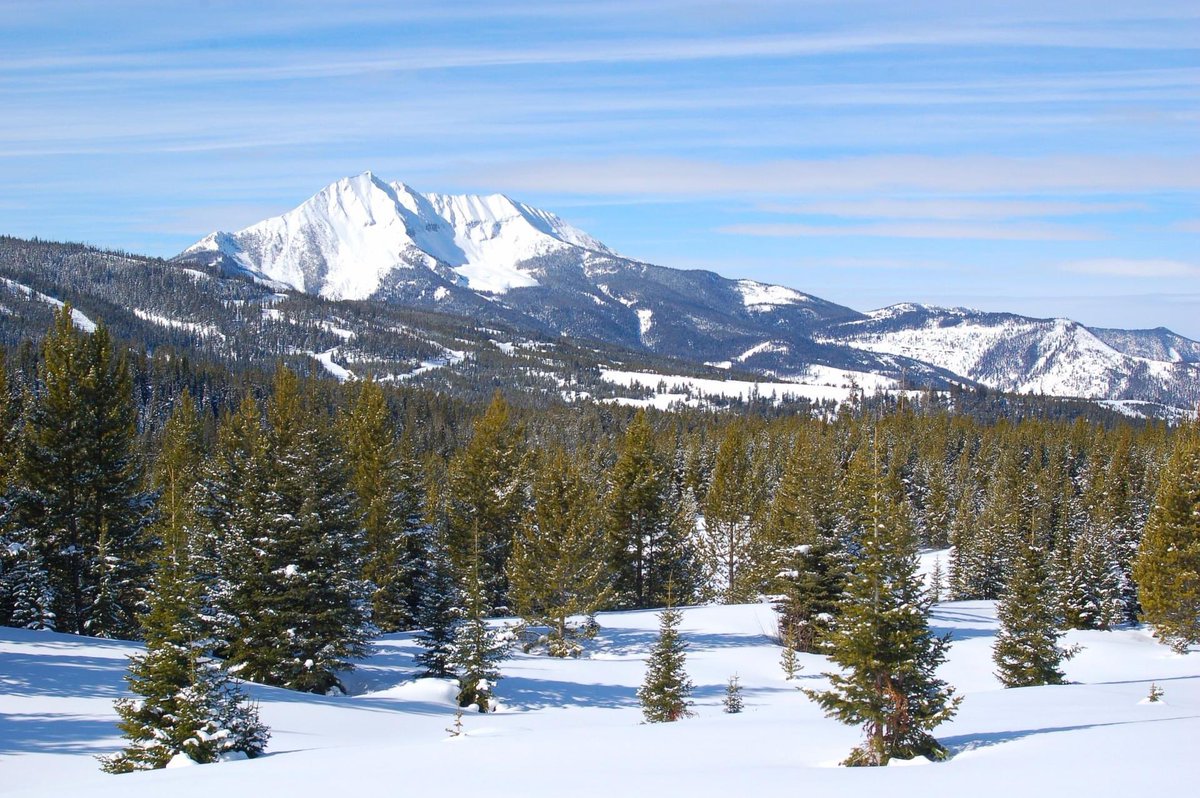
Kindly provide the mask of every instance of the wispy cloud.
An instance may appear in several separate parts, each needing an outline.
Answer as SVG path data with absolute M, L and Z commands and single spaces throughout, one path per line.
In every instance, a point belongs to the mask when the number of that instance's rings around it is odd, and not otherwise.
M 1031 223 L 1023 224 L 972 224 L 952 222 L 904 222 L 898 223 L 849 224 L 845 225 L 819 225 L 792 223 L 756 223 L 729 225 L 718 228 L 718 232 L 729 234 L 768 237 L 866 237 L 932 239 L 1000 240 L 1015 241 L 1082 241 L 1099 240 L 1107 237 L 1097 231 L 1066 226 Z
M 1187 277 L 1200 277 L 1200 265 L 1183 261 L 1159 259 L 1129 259 L 1112 258 L 1077 261 L 1061 265 L 1062 270 L 1074 273 L 1119 277 L 1142 278 Z
M 1142 204 L 1127 202 L 1093 202 L 1033 200 L 951 198 L 888 198 L 882 199 L 860 198 L 855 200 L 835 201 L 816 201 L 794 204 L 764 204 L 759 207 L 762 212 L 792 215 L 815 215 L 851 218 L 928 220 L 997 220 L 1090 215 L 1122 212 L 1146 207 Z
M 589 162 L 552 160 L 478 167 L 503 184 L 534 190 L 630 195 L 680 193 L 699 197 L 718 195 L 800 195 L 819 192 L 917 191 L 935 193 L 1013 193 L 1062 192 L 1066 193 L 1147 192 L 1200 189 L 1200 156 L 1111 156 L 1069 155 L 1036 157 L 899 155 L 880 155 L 844 158 L 798 159 L 751 163 L 735 163 L 667 158 L 617 158 Z

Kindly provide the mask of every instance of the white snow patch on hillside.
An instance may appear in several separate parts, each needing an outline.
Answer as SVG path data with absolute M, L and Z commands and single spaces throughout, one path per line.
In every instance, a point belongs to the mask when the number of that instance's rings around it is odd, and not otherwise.
M 335 347 L 324 352 L 314 354 L 314 356 L 327 372 L 340 381 L 344 382 L 356 379 L 356 375 L 333 360 L 333 357 L 338 353 L 339 347 Z
M 738 398 L 746 400 L 755 397 L 766 398 L 775 397 L 777 401 L 792 399 L 808 399 L 814 402 L 828 401 L 843 402 L 853 394 L 848 388 L 828 385 L 813 385 L 794 382 L 757 382 L 737 380 L 723 380 L 642 372 L 601 369 L 601 379 L 630 388 L 650 388 L 658 392 L 649 399 L 622 398 L 614 400 L 622 404 L 643 406 L 668 407 L 678 402 L 691 406 L 702 406 L 705 397 Z
M 649 309 L 638 309 L 636 312 L 639 324 L 639 335 L 643 341 L 651 329 L 653 324 L 653 311 Z
M 808 296 L 796 290 L 776 285 L 766 284 L 751 280 L 738 280 L 735 287 L 742 296 L 745 307 L 753 311 L 769 310 L 774 307 L 809 302 Z
M 791 350 L 786 343 L 768 340 L 751 347 L 733 358 L 734 362 L 742 363 L 754 356 L 765 352 L 774 353 L 785 353 Z
M 138 308 L 132 308 L 133 314 L 142 319 L 161 326 L 189 331 L 205 337 L 215 337 L 224 340 L 225 336 L 220 330 L 213 325 L 191 322 L 168 317 Z
M 503 665 L 497 691 L 503 713 L 463 715 L 464 735 L 446 745 L 455 712 L 452 682 L 415 680 L 417 647 L 411 634 L 390 634 L 372 643 L 372 653 L 347 680 L 354 695 L 338 697 L 308 695 L 249 684 L 248 688 L 272 734 L 267 756 L 252 760 L 116 776 L 100 772 L 94 757 L 122 747 L 111 702 L 127 692 L 122 677 L 137 644 L 0 628 L 0 767 L 4 794 L 26 798 L 74 794 L 107 798 L 211 798 L 215 796 L 371 796 L 401 784 L 405 794 L 486 794 L 492 798 L 559 798 L 567 788 L 574 798 L 611 798 L 616 792 L 687 796 L 773 795 L 799 784 L 805 794 L 905 798 L 960 795 L 982 798 L 1058 795 L 1128 796 L 1178 794 L 1194 781 L 1194 746 L 1200 735 L 1200 656 L 1174 656 L 1143 628 L 1068 633 L 1063 642 L 1082 645 L 1082 652 L 1064 665 L 1069 685 L 1001 690 L 990 658 L 997 627 L 992 601 L 936 604 L 930 620 L 935 633 L 953 634 L 948 661 L 939 671 L 965 699 L 957 716 L 934 731 L 954 756 L 948 763 L 854 770 L 832 766 L 862 739 L 859 731 L 830 719 L 796 687 L 824 689 L 829 662 L 819 655 L 800 655 L 800 678 L 786 682 L 780 669 L 775 614 L 767 604 L 683 608 L 680 634 L 688 645 L 686 669 L 694 685 L 694 717 L 672 724 L 643 724 L 636 696 L 659 622 L 654 611 L 600 613 L 598 637 L 586 642 L 582 658 L 561 660 L 515 652 Z M 724 685 L 736 673 L 742 686 L 746 709 L 737 716 L 722 713 Z M 1142 704 L 1153 681 L 1165 690 L 1163 703 Z M 580 777 L 581 762 L 598 777 Z
M 45 303 L 61 309 L 65 303 L 58 299 L 37 291 L 21 283 L 5 278 L 0 278 L 0 281 L 12 289 L 37 301 Z M 96 332 L 97 324 L 76 308 L 72 307 L 71 312 L 72 322 L 74 326 L 83 331 L 89 333 Z

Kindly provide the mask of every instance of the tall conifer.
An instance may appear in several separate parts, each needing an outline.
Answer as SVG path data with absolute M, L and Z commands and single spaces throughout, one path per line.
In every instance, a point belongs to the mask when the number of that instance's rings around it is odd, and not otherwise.
M 1145 621 L 1153 626 L 1155 636 L 1178 652 L 1185 653 L 1190 646 L 1200 641 L 1200 422 L 1193 422 L 1178 430 L 1171 456 L 1161 475 L 1159 488 L 1151 510 L 1133 572 L 1137 582 Z
M 942 760 L 948 753 L 929 732 L 955 713 L 959 701 L 934 672 L 944 660 L 948 639 L 934 636 L 928 626 L 929 600 L 917 571 L 917 539 L 906 505 L 896 498 L 896 487 L 886 485 L 876 465 L 865 531 L 856 570 L 848 583 L 847 599 L 829 640 L 829 657 L 842 668 L 842 672 L 826 674 L 831 683 L 830 691 L 805 691 L 831 715 L 844 723 L 863 726 L 866 739 L 844 762 L 848 765 L 885 765 L 893 758 L 907 759 L 919 755 Z

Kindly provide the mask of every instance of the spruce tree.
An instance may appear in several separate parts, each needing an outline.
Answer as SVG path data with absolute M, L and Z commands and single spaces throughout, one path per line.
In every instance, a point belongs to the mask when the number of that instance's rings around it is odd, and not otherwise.
M 365 529 L 364 577 L 374 586 L 371 598 L 374 624 L 384 631 L 395 631 L 413 626 L 415 609 L 420 602 L 417 589 L 425 530 L 422 522 L 420 485 L 410 445 L 399 444 L 382 388 L 374 380 L 364 380 L 353 407 L 339 419 L 340 433 L 350 467 L 350 476 L 356 508 Z
M 18 523 L 29 529 L 30 542 L 38 548 L 47 570 L 59 630 L 103 636 L 130 637 L 137 631 L 135 614 L 142 605 L 148 557 L 145 529 L 153 511 L 152 495 L 141 490 L 140 464 L 134 450 L 135 414 L 129 370 L 124 357 L 116 354 L 111 336 L 102 325 L 90 334 L 75 330 L 69 306 L 63 306 L 44 340 L 37 384 L 22 431 L 21 452 L 15 476 L 20 486 L 16 495 Z M 100 553 L 102 529 L 106 552 Z
M 457 568 L 464 572 L 474 567 L 475 547 L 479 543 L 479 573 L 484 585 L 488 614 L 504 610 L 508 592 L 506 568 L 514 533 L 526 508 L 526 470 L 523 428 L 511 422 L 508 405 L 498 391 L 484 414 L 475 424 L 470 442 L 450 462 L 446 503 L 450 552 Z
M 787 631 L 785 644 L 799 651 L 813 654 L 819 651 L 840 608 L 846 580 L 846 559 L 843 545 L 837 535 L 836 518 L 829 486 L 833 478 L 832 452 L 826 447 L 824 453 L 819 441 L 807 437 L 798 440 L 785 467 L 771 510 L 772 534 L 777 552 L 777 573 L 774 587 L 780 628 Z
M 244 678 L 307 692 L 323 693 L 341 688 L 336 673 L 353 668 L 352 661 L 366 654 L 366 641 L 372 633 L 368 586 L 360 577 L 363 532 L 354 511 L 345 461 L 327 422 L 310 406 L 295 374 L 283 367 L 277 371 L 264 430 L 251 400 L 229 422 L 218 447 L 214 474 L 200 487 L 204 494 L 198 511 L 209 526 L 204 558 L 215 561 L 212 596 L 214 629 L 234 671 Z
M 457 630 L 463 619 L 463 598 L 443 537 L 434 539 L 424 564 L 419 587 L 422 602 L 415 620 L 420 629 L 414 640 L 424 649 L 415 655 L 415 661 L 423 668 L 422 677 L 446 678 L 455 676 L 454 655 Z
M 180 753 L 197 763 L 208 763 L 235 752 L 254 758 L 264 750 L 270 731 L 260 722 L 256 708 L 207 650 L 208 641 L 198 611 L 201 587 L 194 578 L 186 550 L 163 547 L 158 556 L 149 610 L 141 619 L 146 641 L 146 652 L 132 655 L 126 680 L 136 697 L 117 699 L 116 710 L 120 718 L 119 727 L 129 743 L 123 751 L 100 759 L 104 771 L 118 773 L 164 767 Z
M 580 649 L 578 638 L 582 632 L 571 620 L 573 616 L 591 616 L 611 597 L 603 536 L 596 512 L 597 500 L 584 478 L 563 449 L 556 449 L 544 458 L 534 477 L 531 505 L 515 537 L 509 565 L 509 580 L 514 607 L 523 620 L 530 624 L 549 627 L 546 643 L 548 654 L 561 657 L 577 655 Z
M 473 553 L 462 574 L 463 614 L 461 623 L 456 626 L 451 663 L 459 680 L 460 688 L 457 698 L 460 707 L 476 706 L 480 713 L 490 712 L 493 707 L 494 689 L 500 678 L 499 663 L 507 656 L 508 644 L 505 631 L 492 629 L 487 622 L 489 606 L 488 592 L 482 576 L 484 557 L 483 542 L 477 538 L 472 547 Z
M 905 504 L 896 498 L 896 487 L 886 485 L 875 465 L 874 483 L 856 570 L 848 584 L 847 599 L 829 640 L 829 656 L 843 671 L 829 674 L 830 691 L 804 691 L 830 715 L 847 724 L 863 726 L 866 740 L 852 751 L 844 765 L 884 766 L 893 758 L 907 759 L 920 755 L 937 760 L 948 755 L 929 731 L 954 715 L 959 701 L 948 686 L 934 674 L 944 659 L 948 639 L 934 636 L 928 626 L 929 600 L 917 571 L 917 538 Z
M 1049 589 L 1043 554 L 1034 544 L 1022 548 L 1007 589 L 998 606 L 999 629 L 993 651 L 993 660 L 997 666 L 996 676 L 1005 687 L 1021 687 L 1063 683 L 1063 673 L 1060 668 L 1061 661 L 1069 654 L 1057 645 L 1061 634 Z
M 617 460 L 609 472 L 609 485 L 605 505 L 606 532 L 617 605 L 630 608 L 644 608 L 665 603 L 668 582 L 681 577 L 676 572 L 684 558 L 680 550 L 683 539 L 675 525 L 675 514 L 669 502 L 670 483 L 667 465 L 655 446 L 652 429 L 644 411 L 639 411 L 627 429 L 619 445 Z
M 1190 646 L 1200 641 L 1200 422 L 1193 422 L 1178 430 L 1171 456 L 1161 475 L 1159 487 L 1145 529 L 1141 546 L 1132 572 L 1138 586 L 1144 620 L 1153 626 L 1155 636 L 1179 653 L 1186 653 Z
M 740 684 L 738 676 L 735 674 L 729 678 L 726 687 L 726 691 L 723 703 L 723 709 L 726 714 L 736 714 L 741 712 L 744 707 L 744 699 L 742 695 L 742 688 Z
M 712 479 L 704 503 L 704 525 L 698 540 L 699 556 L 705 572 L 705 598 L 713 598 L 725 604 L 750 602 L 763 591 L 772 575 L 768 543 L 757 510 L 761 505 L 761 481 L 753 471 L 748 438 L 741 423 L 734 423 L 728 429 L 717 452 Z
M 681 620 L 681 614 L 678 609 L 668 606 L 659 613 L 660 626 L 658 639 L 647 661 L 647 671 L 642 685 L 637 693 L 646 721 L 652 723 L 677 721 L 692 715 L 690 697 L 693 686 L 685 670 L 687 644 L 679 634 L 678 627 Z

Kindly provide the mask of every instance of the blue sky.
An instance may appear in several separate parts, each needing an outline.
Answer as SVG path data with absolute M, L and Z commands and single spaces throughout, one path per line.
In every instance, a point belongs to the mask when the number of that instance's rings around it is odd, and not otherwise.
M 163 2 L 0 2 L 0 233 L 73 240 L 169 257 L 213 229 L 238 229 L 292 207 L 339 177 L 367 170 L 425 191 L 501 192 L 557 213 L 624 254 L 652 262 L 786 284 L 863 310 L 910 300 L 1072 318 L 1097 326 L 1168 327 L 1200 339 L 1200 6 L 1193 0 L 1136 3 L 1101 0 L 929 2 L 600 0 L 544 2 Z

